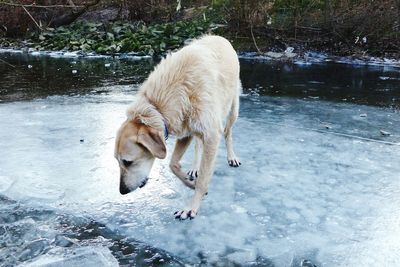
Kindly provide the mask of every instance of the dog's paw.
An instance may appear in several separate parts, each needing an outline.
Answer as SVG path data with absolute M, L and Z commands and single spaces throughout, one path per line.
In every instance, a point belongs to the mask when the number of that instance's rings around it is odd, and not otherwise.
M 239 167 L 241 165 L 241 161 L 240 163 L 239 159 L 235 158 L 231 159 L 228 159 L 228 162 L 229 166 L 234 167 Z
M 193 181 L 198 178 L 198 171 L 193 169 L 191 171 L 190 169 L 187 173 L 189 180 Z
M 195 218 L 196 214 L 196 212 L 192 210 L 186 211 L 188 210 L 183 210 L 181 211 L 177 211 L 174 213 L 175 219 L 182 220 L 190 219 L 191 220 Z

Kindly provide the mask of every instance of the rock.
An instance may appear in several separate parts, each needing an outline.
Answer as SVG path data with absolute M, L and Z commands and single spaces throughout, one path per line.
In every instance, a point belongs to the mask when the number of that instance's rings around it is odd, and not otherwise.
M 295 50 L 294 49 L 293 47 L 287 47 L 285 51 L 283 52 L 287 53 L 291 53 Z
M 267 52 L 265 55 L 272 58 L 279 58 L 283 57 L 283 53 L 274 52 L 270 51 L 271 52 Z
M 293 47 L 287 47 L 285 51 L 284 52 L 286 57 L 291 58 L 295 57 L 296 56 L 298 55 L 295 53 L 293 53 L 294 49 Z

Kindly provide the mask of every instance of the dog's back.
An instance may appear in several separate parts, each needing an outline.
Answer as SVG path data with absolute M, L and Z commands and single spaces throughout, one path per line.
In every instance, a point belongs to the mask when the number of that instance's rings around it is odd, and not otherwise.
M 237 55 L 235 51 L 227 39 L 217 36 L 208 35 L 196 40 L 195 40 L 185 47 L 163 59 L 160 63 L 150 75 L 147 80 L 142 86 L 140 91 L 153 103 L 157 103 L 157 108 L 163 113 L 168 114 L 166 118 L 175 118 L 171 123 L 171 127 L 176 128 L 178 136 L 187 134 L 188 131 L 198 130 L 211 127 L 211 120 L 216 119 L 222 123 L 230 111 L 233 104 L 238 97 L 240 89 L 239 70 L 239 63 Z M 186 130 L 181 126 L 187 126 Z
M 239 77 L 239 63 L 237 55 L 234 49 L 231 44 L 228 40 L 224 38 L 219 36 L 207 35 L 191 43 L 192 46 L 200 46 L 206 49 L 213 51 L 214 55 L 215 63 L 219 68 L 221 74 L 225 75 L 227 79 L 233 79 Z

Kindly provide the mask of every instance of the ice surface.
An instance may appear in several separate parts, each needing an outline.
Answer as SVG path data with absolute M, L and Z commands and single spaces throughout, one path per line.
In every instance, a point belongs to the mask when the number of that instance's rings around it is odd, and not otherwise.
M 398 68 L 400 67 L 400 60 L 394 58 L 390 58 L 362 57 L 345 57 L 329 55 L 325 53 L 319 52 L 310 51 L 306 52 L 302 55 L 297 56 L 290 47 L 287 48 L 290 50 L 285 50 L 284 53 L 270 51 L 263 54 L 259 54 L 255 52 L 248 52 L 240 53 L 239 56 L 242 59 L 246 59 L 264 61 L 270 61 L 276 59 L 281 59 L 286 60 L 289 58 L 294 58 L 294 64 L 303 65 L 308 65 L 321 63 L 332 62 L 344 64 L 348 64 L 356 66 L 382 66 Z
M 170 266 L 183 266 L 177 258 L 170 255 L 164 251 L 157 249 L 128 237 L 122 236 L 103 225 L 94 221 L 85 214 L 69 214 L 60 206 L 56 209 L 48 209 L 35 205 L 35 208 L 30 201 L 26 204 L 0 196 L 0 266 L 87 266 L 95 263 L 100 266 L 114 266 L 117 258 L 120 264 L 130 266 L 134 264 L 140 266 L 164 263 Z
M 0 193 L 2 193 L 6 191 L 10 188 L 14 181 L 13 180 L 9 178 L 4 176 L 0 176 Z
M 93 52 L 75 51 L 71 52 L 67 51 L 45 51 L 47 50 L 38 51 L 32 48 L 26 49 L 0 48 L 0 54 L 2 53 L 23 54 L 27 54 L 38 57 L 48 56 L 54 58 L 83 58 L 81 57 L 90 58 L 113 58 L 117 57 L 126 58 L 134 60 L 148 59 L 152 56 L 144 55 L 139 55 L 135 53 L 128 53 L 117 55 L 105 55 L 97 54 Z
M 244 264 L 256 263 L 273 264 L 277 266 L 299 266 L 305 259 L 319 266 L 366 266 L 373 262 L 376 266 L 400 265 L 399 219 L 400 215 L 400 146 L 400 114 L 396 109 L 279 97 L 264 97 L 251 93 L 243 96 L 239 119 L 234 129 L 235 148 L 244 165 L 239 168 L 230 168 L 226 162 L 224 146 L 222 141 L 209 191 L 195 220 L 181 222 L 173 219 L 173 212 L 183 207 L 192 193 L 171 174 L 168 167 L 168 159 L 156 162 L 146 187 L 122 197 L 118 191 L 118 167 L 113 155 L 114 137 L 119 124 L 123 121 L 126 107 L 135 97 L 131 94 L 119 91 L 103 95 L 90 95 L 78 97 L 56 96 L 40 100 L 0 104 L 0 149 L 3 155 L 0 159 L 1 194 L 21 202 L 79 216 L 90 217 L 125 238 L 132 238 L 173 254 L 191 263 L 234 262 Z M 32 257 L 38 254 L 45 255 L 31 260 L 59 259 L 50 257 L 46 241 L 55 245 L 56 230 L 38 228 L 35 232 L 26 231 L 19 239 L 36 242 L 26 255 Z M 2 223 L 21 229 L 34 227 L 36 222 L 28 218 L 7 223 L 5 214 Z M 189 167 L 192 155 L 190 150 L 183 162 L 184 167 Z M 168 142 L 169 156 L 174 142 L 172 137 Z M 382 136 L 380 130 L 389 131 L 391 136 Z M 95 257 L 96 253 L 91 250 L 87 257 Z M 25 255 L 20 251 L 12 255 Z
M 45 255 L 39 257 L 34 261 L 27 264 L 22 264 L 19 266 L 34 267 L 74 267 L 78 266 L 93 267 L 108 267 L 119 266 L 118 262 L 111 253 L 108 249 L 101 247 L 91 248 L 84 247 L 79 248 L 69 249 L 55 249 L 50 251 Z

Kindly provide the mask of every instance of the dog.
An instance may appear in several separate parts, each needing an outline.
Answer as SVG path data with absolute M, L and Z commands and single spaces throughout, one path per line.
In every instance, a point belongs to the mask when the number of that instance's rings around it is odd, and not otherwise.
M 208 35 L 195 40 L 179 50 L 169 55 L 159 63 L 141 86 L 135 103 L 127 109 L 127 120 L 122 124 L 117 133 L 115 148 L 115 156 L 120 166 L 120 194 L 126 194 L 145 185 L 152 166 L 156 158 L 163 160 L 166 156 L 166 139 L 170 133 L 176 136 L 177 140 L 171 157 L 170 166 L 171 171 L 189 188 L 194 189 L 194 196 L 186 208 L 175 212 L 175 218 L 183 220 L 188 218 L 193 219 L 197 214 L 203 197 L 208 191 L 208 186 L 214 170 L 214 163 L 222 133 L 225 139 L 228 164 L 233 167 L 238 167 L 241 163 L 234 153 L 232 135 L 232 127 L 238 117 L 239 105 L 239 96 L 242 90 L 239 75 L 240 68 L 237 54 L 229 41 L 222 37 L 213 35 Z M 186 173 L 181 169 L 180 160 L 194 137 L 196 139 L 195 154 L 191 170 Z

